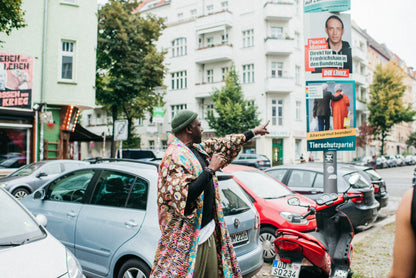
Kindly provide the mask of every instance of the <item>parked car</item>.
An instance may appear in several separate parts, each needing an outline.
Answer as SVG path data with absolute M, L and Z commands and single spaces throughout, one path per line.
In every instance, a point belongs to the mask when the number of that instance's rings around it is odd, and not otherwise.
M 355 228 L 359 226 L 371 224 L 375 221 L 379 205 L 374 195 L 374 190 L 370 183 L 355 170 L 351 170 L 351 168 L 338 165 L 337 172 L 337 185 L 338 193 L 345 192 L 350 185 L 348 182 L 349 178 L 355 175 L 359 176 L 358 182 L 348 191 L 348 194 L 359 194 L 363 197 L 353 199 L 342 205 L 340 209 L 347 214 L 352 223 Z M 298 165 L 289 165 L 275 166 L 265 171 L 277 179 L 281 181 L 294 191 L 315 200 L 321 197 L 324 191 L 323 184 L 324 186 L 323 163 L 309 163 Z
M 397 167 L 397 162 L 395 157 L 394 156 L 384 155 L 383 157 L 385 158 L 387 163 L 388 167 Z
M 405 161 L 405 164 L 408 165 L 412 165 L 416 164 L 416 161 L 413 155 L 408 155 L 404 157 Z
M 6 189 L 14 195 L 17 199 L 22 199 L 44 184 L 63 172 L 90 165 L 86 162 L 75 160 L 46 160 L 44 161 L 35 162 L 22 167 L 5 177 L 0 178 L 0 186 Z
M 260 215 L 260 240 L 263 246 L 263 257 L 264 261 L 269 262 L 273 261 L 275 254 L 275 249 L 273 243 L 275 239 L 276 230 L 280 228 L 286 228 L 301 231 L 313 231 L 316 227 L 316 220 L 314 215 L 310 215 L 305 219 L 301 218 L 308 210 L 304 207 L 289 206 L 287 200 L 292 197 L 297 196 L 303 204 L 315 205 L 313 201 L 303 196 L 292 191 L 283 184 L 264 172 L 253 167 L 231 164 L 223 169 L 224 172 L 232 174 L 234 178 L 250 198 Z
M 362 166 L 355 166 L 346 164 L 342 166 L 345 167 L 352 167 L 352 170 L 356 170 L 373 186 L 375 199 L 377 200 L 380 205 L 378 209 L 379 210 L 384 207 L 388 206 L 388 201 L 389 195 L 387 191 L 386 184 L 385 180 L 379 175 L 377 171 L 370 167 Z
M 384 157 L 382 156 L 376 158 L 376 168 L 381 168 L 379 169 L 387 168 L 389 167 L 387 161 L 388 160 Z
M 406 164 L 404 157 L 401 155 L 395 155 L 395 156 L 398 166 L 405 166 Z
M 362 166 L 370 166 L 370 161 L 371 163 L 372 157 L 370 156 L 366 156 L 362 157 L 358 157 L 353 159 L 352 164 Z
M 4 189 L 0 187 L 0 210 L 2 213 L 0 219 L 0 259 L 1 263 L 0 268 L 1 277 L 69 277 L 80 278 L 85 277 L 82 273 L 82 268 L 75 256 L 67 249 L 44 228 L 47 222 L 45 216 L 40 215 L 36 218 L 16 199 Z
M 63 174 L 46 184 L 22 201 L 34 214 L 41 213 L 46 215 L 49 219 L 48 230 L 77 255 L 86 276 L 101 277 L 149 277 L 160 235 L 158 220 L 157 195 L 158 163 L 154 162 L 130 161 L 103 161 Z M 255 208 L 230 175 L 219 175 L 219 185 L 225 219 L 243 275 L 247 276 L 254 275 L 263 265 L 262 248 L 259 242 L 259 217 Z
M 245 154 L 240 154 L 233 160 L 232 164 L 235 164 L 249 166 L 264 170 L 270 167 L 271 167 L 271 163 L 267 156 L 259 154 L 251 154 L 243 153 Z
M 160 160 L 163 156 L 164 152 L 162 151 L 150 149 L 123 149 L 122 152 L 122 156 L 121 158 L 126 159 L 132 159 L 146 161 Z M 120 158 L 120 153 L 117 153 L 117 157 Z

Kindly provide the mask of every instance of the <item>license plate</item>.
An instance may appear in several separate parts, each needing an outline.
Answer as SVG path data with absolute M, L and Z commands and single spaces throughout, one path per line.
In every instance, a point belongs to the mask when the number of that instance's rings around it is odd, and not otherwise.
M 244 231 L 236 233 L 230 235 L 232 244 L 240 244 L 248 241 L 248 235 L 247 231 Z
M 301 264 L 295 263 L 288 263 L 282 262 L 278 260 L 274 260 L 273 263 L 271 273 L 273 276 L 281 278 L 298 278 L 300 273 L 301 268 Z

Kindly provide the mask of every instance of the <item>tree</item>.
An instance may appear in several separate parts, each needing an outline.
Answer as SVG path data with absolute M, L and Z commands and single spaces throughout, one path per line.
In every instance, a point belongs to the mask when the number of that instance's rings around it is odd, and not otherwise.
M 132 11 L 138 6 L 137 0 L 109 0 L 98 12 L 97 70 L 96 77 L 96 96 L 98 103 L 103 105 L 111 113 L 114 123 L 120 116 L 127 119 L 129 123 L 127 146 L 140 147 L 140 138 L 133 136 L 133 120 L 137 118 L 144 119 L 146 112 L 151 113 L 152 109 L 159 101 L 159 96 L 154 93 L 154 88 L 162 85 L 165 71 L 163 63 L 165 53 L 157 51 L 155 43 L 160 36 L 165 26 L 162 19 L 151 15 L 144 17 Z M 113 137 L 111 152 L 111 156 L 114 157 L 116 147 Z
M 411 122 L 416 114 L 416 111 L 413 111 L 410 104 L 405 108 L 402 101 L 402 97 L 407 87 L 402 83 L 403 75 L 393 64 L 389 63 L 384 66 L 380 64 L 375 69 L 373 82 L 370 86 L 370 100 L 368 107 L 370 113 L 368 119 L 371 126 L 375 127 L 373 133 L 375 137 L 381 141 L 381 155 L 384 154 L 384 143 L 392 128 L 396 124 L 403 122 Z
M 217 136 L 223 136 L 229 134 L 242 132 L 260 124 L 260 120 L 258 119 L 257 106 L 250 102 L 244 99 L 242 90 L 238 80 L 238 75 L 233 66 L 226 78 L 225 86 L 220 89 L 216 89 L 211 96 L 214 102 L 214 108 L 218 116 L 217 118 L 213 113 L 209 113 L 207 120 L 210 127 L 216 131 Z
M 416 132 L 412 132 L 409 136 L 409 137 L 406 141 L 406 145 L 408 146 L 412 146 L 416 147 Z
M 13 29 L 18 29 L 26 26 L 24 19 L 25 11 L 23 11 L 21 7 L 22 5 L 22 0 L 2 0 L 0 3 L 0 33 L 6 33 L 6 35 L 9 35 Z M 0 40 L 0 44 L 5 42 Z
M 367 145 L 372 142 L 372 135 L 375 128 L 375 127 L 370 126 L 365 120 L 362 125 L 357 129 L 359 129 L 359 133 L 357 136 L 356 141 L 356 145 L 359 147 L 363 148 Z

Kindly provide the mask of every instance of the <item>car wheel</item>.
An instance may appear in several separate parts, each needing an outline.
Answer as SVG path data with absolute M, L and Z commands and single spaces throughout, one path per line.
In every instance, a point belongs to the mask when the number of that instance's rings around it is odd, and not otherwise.
M 12 192 L 12 194 L 13 196 L 20 200 L 24 198 L 28 195 L 30 194 L 29 190 L 28 190 L 24 188 L 18 188 L 16 189 Z
M 129 259 L 122 265 L 117 275 L 117 278 L 131 278 L 129 277 L 136 278 L 148 278 L 150 275 L 150 268 L 143 262 L 137 259 Z
M 263 248 L 263 260 L 266 262 L 272 262 L 276 254 L 274 246 L 274 240 L 276 239 L 275 235 L 276 231 L 276 229 L 272 227 L 262 227 L 260 230 L 260 236 L 259 238 Z

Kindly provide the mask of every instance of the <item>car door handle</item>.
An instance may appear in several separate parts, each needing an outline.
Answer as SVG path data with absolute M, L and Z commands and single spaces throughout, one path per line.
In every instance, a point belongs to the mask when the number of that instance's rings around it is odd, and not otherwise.
M 139 225 L 133 220 L 128 220 L 130 221 L 125 222 L 125 225 L 129 227 L 135 227 Z
M 73 211 L 71 211 L 67 213 L 67 216 L 72 217 L 76 217 L 76 213 Z

